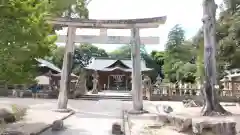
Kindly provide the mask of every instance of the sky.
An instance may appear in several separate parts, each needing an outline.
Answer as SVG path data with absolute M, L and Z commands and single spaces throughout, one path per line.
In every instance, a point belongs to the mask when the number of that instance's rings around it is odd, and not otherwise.
M 166 43 L 168 34 L 172 27 L 177 24 L 180 24 L 185 31 L 185 35 L 187 39 L 189 39 L 196 34 L 196 33 L 202 25 L 201 19 L 202 17 L 202 0 L 92 0 L 88 6 L 89 11 L 90 15 L 89 15 L 91 19 L 126 19 L 143 18 L 163 16 L 167 16 L 167 20 L 166 23 L 155 29 L 142 29 L 140 32 L 140 36 L 160 36 L 160 44 L 156 45 L 146 45 L 146 49 L 149 53 L 153 50 L 163 51 L 165 43 Z M 108 30 L 108 35 L 113 36 L 130 36 L 130 30 Z M 110 52 L 123 45 L 109 44 L 92 44 L 98 47 L 104 49 L 108 52 Z M 85 30 L 84 33 L 91 35 L 98 35 L 100 30 Z M 57 32 L 60 34 L 66 34 L 66 29 Z M 222 0 L 215 0 L 216 4 L 221 4 Z M 77 30 L 77 35 L 84 31 Z

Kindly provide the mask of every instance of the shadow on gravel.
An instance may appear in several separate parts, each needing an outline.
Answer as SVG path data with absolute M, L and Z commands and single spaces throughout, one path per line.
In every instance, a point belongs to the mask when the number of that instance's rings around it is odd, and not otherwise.
M 81 118 L 96 118 L 94 119 L 101 118 L 105 118 L 110 119 L 113 118 L 111 119 L 121 118 L 121 115 L 119 114 L 103 113 L 99 113 L 85 112 L 76 112 L 75 115 L 76 117 Z
M 59 131 L 53 131 L 50 129 L 46 130 L 46 131 L 41 133 L 40 135 L 91 135 L 91 133 L 83 129 L 75 129 L 72 127 L 66 127 L 66 129 Z
M 48 124 L 44 123 L 28 123 L 23 122 L 19 123 L 15 123 L 7 124 L 6 127 L 7 131 L 20 131 L 25 133 L 26 134 L 30 134 L 32 133 L 37 134 L 42 132 L 40 131 L 46 130 L 49 126 Z

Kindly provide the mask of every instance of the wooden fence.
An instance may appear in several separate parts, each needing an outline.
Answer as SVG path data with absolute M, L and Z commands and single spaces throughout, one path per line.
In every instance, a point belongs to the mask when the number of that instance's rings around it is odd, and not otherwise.
M 172 84 L 166 84 L 162 83 L 158 86 L 154 85 L 151 91 L 147 96 L 149 100 L 167 100 L 180 101 L 187 98 L 201 99 L 202 98 L 201 94 L 202 86 L 198 84 L 178 84 L 180 85 Z M 221 101 L 237 101 L 240 96 L 240 81 L 224 81 L 226 82 L 221 82 L 220 86 L 217 89 L 217 93 Z M 24 92 L 24 97 L 30 97 L 31 95 L 31 91 L 27 89 L 32 85 L 28 85 L 16 84 L 14 85 L 0 85 L 0 96 L 11 96 L 13 92 L 11 91 L 16 90 L 19 96 L 21 92 Z M 58 94 L 58 90 L 54 90 L 48 85 L 42 85 L 42 89 L 39 93 L 40 97 L 47 97 L 56 98 Z
M 16 84 L 12 85 L 0 85 L 0 96 L 4 96 L 4 97 L 8 96 L 23 97 L 21 96 L 26 97 L 31 97 L 32 95 L 32 93 L 30 89 L 29 88 L 33 85 L 31 84 Z M 51 93 L 52 93 L 52 91 L 49 85 L 41 85 L 40 88 L 41 86 L 41 91 L 39 92 L 39 96 L 41 97 L 45 97 Z M 13 94 L 15 91 L 15 95 Z
M 202 99 L 201 93 L 203 88 L 203 86 L 202 85 L 192 84 L 187 84 L 181 85 L 183 84 L 178 85 L 174 84 L 160 84 L 162 85 L 153 87 L 152 91 L 148 98 L 150 100 L 167 100 L 180 101 L 187 98 L 196 99 Z M 229 102 L 236 102 L 240 96 L 240 82 L 238 81 L 232 82 L 234 81 L 230 81 L 226 82 L 223 82 L 217 87 L 216 88 L 218 96 L 220 100 L 220 101 Z

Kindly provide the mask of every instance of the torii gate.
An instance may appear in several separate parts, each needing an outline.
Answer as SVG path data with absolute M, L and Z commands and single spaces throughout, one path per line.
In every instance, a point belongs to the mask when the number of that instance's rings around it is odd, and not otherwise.
M 158 28 L 160 24 L 164 24 L 166 21 L 166 15 L 161 17 L 147 18 L 135 19 L 113 20 L 105 20 L 83 19 L 68 19 L 66 18 L 48 19 L 49 23 L 62 25 L 63 26 L 68 27 L 67 38 L 65 39 L 61 35 L 57 42 L 62 42 L 66 39 L 66 46 L 61 75 L 60 89 L 58 105 L 58 109 L 67 109 L 67 90 L 68 90 L 67 86 L 68 78 L 70 67 L 69 61 L 71 61 L 74 50 L 74 44 L 76 41 L 81 43 L 84 42 L 91 43 L 114 44 L 125 44 L 131 43 L 132 47 L 131 49 L 132 53 L 132 76 L 133 106 L 133 110 L 130 112 L 136 113 L 140 113 L 144 112 L 143 109 L 143 101 L 141 83 L 142 79 L 141 78 L 141 66 L 140 45 L 141 43 L 148 44 L 159 44 L 159 37 L 144 37 L 140 39 L 139 33 L 139 29 L 144 28 Z M 77 36 L 76 40 L 76 28 L 104 29 L 100 31 L 100 36 Z M 107 36 L 106 31 L 108 29 L 131 29 L 131 37 L 117 36 Z

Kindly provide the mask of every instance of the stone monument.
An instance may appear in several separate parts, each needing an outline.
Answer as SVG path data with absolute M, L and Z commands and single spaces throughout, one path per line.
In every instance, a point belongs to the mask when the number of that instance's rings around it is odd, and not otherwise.
M 18 94 L 16 89 L 13 89 L 12 92 L 12 97 L 16 98 L 17 96 L 18 98 Z
M 154 85 L 155 85 L 156 89 L 154 89 L 154 93 L 156 94 L 160 94 L 162 91 L 161 92 L 161 87 L 160 87 L 162 83 L 162 79 L 159 74 L 156 79 L 156 81 Z
M 86 84 L 86 75 L 84 71 L 82 71 L 78 78 L 78 80 L 76 84 L 76 87 L 74 93 L 74 98 L 77 98 L 81 96 L 86 94 L 87 93 Z
M 93 81 L 92 79 L 93 85 L 92 94 L 98 94 L 98 76 L 99 78 L 97 71 L 95 71 L 92 76 L 93 76 Z
M 143 83 L 143 97 L 147 97 L 145 98 L 150 99 L 151 93 L 151 80 L 149 76 L 145 75 L 144 74 Z

